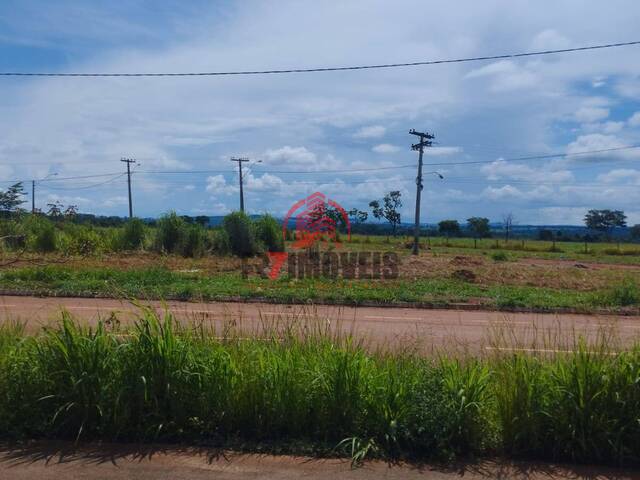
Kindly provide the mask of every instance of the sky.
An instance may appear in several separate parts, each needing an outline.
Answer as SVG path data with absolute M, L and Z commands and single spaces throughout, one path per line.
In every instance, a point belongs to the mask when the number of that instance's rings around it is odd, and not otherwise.
M 392 69 L 241 77 L 99 78 L 0 77 L 0 188 L 22 179 L 30 194 L 32 178 L 37 180 L 36 207 L 57 201 L 91 214 L 127 215 L 127 188 L 122 157 L 137 159 L 132 178 L 134 214 L 154 217 L 172 210 L 185 215 L 222 215 L 239 208 L 237 165 L 229 160 L 238 155 L 253 160 L 245 165 L 245 202 L 248 212 L 283 216 L 296 201 L 318 190 L 347 208 L 368 209 L 368 203 L 395 189 L 402 191 L 402 220 L 411 223 L 415 204 L 417 154 L 410 147 L 417 139 L 408 133 L 410 129 L 435 133 L 435 144 L 425 152 L 425 172 L 439 171 L 444 180 L 428 172 L 422 197 L 422 223 L 482 216 L 497 223 L 508 212 L 521 224 L 580 224 L 588 208 L 624 209 L 630 224 L 640 223 L 640 149 L 514 162 L 516 157 L 592 151 L 640 144 L 640 46 L 506 60 Z M 0 3 L 0 72 L 184 72 L 300 68 L 406 62 L 491 55 L 639 40 L 640 3 L 632 0 L 607 2 L 559 0 L 542 8 L 540 3 L 515 0 L 463 0 L 452 3 L 417 0 L 282 1 L 86 1 L 4 0 Z

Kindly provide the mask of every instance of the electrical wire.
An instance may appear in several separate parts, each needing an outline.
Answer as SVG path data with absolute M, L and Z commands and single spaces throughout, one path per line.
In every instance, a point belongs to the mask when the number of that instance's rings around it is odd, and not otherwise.
M 9 77 L 186 77 L 219 76 L 262 75 L 275 74 L 308 73 L 381 69 L 462 63 L 538 56 L 614 48 L 639 45 L 640 41 L 635 41 L 593 45 L 570 48 L 536 51 L 510 54 L 490 55 L 449 59 L 409 62 L 333 67 L 296 68 L 282 69 L 252 70 L 206 72 L 148 73 L 84 73 L 30 72 L 0 72 L 0 76 Z

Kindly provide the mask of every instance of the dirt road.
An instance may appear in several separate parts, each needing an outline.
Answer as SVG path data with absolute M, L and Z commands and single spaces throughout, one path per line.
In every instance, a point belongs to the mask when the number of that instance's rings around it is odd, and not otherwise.
M 419 343 L 422 347 L 437 346 L 452 344 L 486 350 L 498 348 L 511 349 L 563 349 L 557 339 L 567 340 L 571 344 L 577 333 L 593 340 L 604 331 L 614 332 L 624 344 L 629 344 L 640 337 L 640 317 L 624 316 L 596 316 L 592 315 L 516 313 L 399 308 L 280 305 L 255 303 L 230 303 L 146 302 L 143 304 L 159 311 L 169 310 L 181 321 L 205 322 L 220 332 L 233 328 L 248 334 L 259 334 L 262 329 L 292 323 L 326 327 L 335 332 L 348 332 L 378 345 L 406 345 L 409 340 Z M 124 301 L 108 299 L 66 298 L 44 298 L 13 296 L 0 296 L 0 320 L 17 319 L 26 323 L 28 330 L 33 331 L 60 318 L 60 313 L 64 308 L 75 317 L 91 324 L 114 315 L 123 324 L 133 321 L 140 312 L 140 307 Z M 496 342 L 496 336 L 506 336 L 507 343 Z
M 332 478 L 339 480 L 378 479 L 419 479 L 452 480 L 525 479 L 529 480 L 544 479 L 626 479 L 639 478 L 638 474 L 630 471 L 586 466 L 563 466 L 526 462 L 498 462 L 488 461 L 450 466 L 431 466 L 389 465 L 383 462 L 367 462 L 363 467 L 353 470 L 348 460 L 322 460 L 285 456 L 253 455 L 243 455 L 196 448 L 150 448 L 123 445 L 115 446 L 105 445 L 85 446 L 75 450 L 68 444 L 56 444 L 51 442 L 24 448 L 0 447 L 0 478 L 18 480 L 100 479 L 105 480 L 133 479 L 148 480 L 187 480 L 210 479 L 225 480 L 248 479 L 283 480 L 304 478 L 309 480 Z

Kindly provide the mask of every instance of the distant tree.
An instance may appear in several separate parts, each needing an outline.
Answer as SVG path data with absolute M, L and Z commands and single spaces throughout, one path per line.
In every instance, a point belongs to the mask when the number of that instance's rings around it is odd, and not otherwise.
M 460 232 L 460 226 L 457 220 L 444 220 L 438 223 L 438 229 L 440 233 L 445 235 L 447 240 L 452 236 L 458 235 Z
M 548 229 L 541 229 L 539 230 L 538 231 L 538 239 L 542 241 L 552 241 L 554 238 L 554 234 L 552 230 Z
M 593 209 L 588 211 L 584 218 L 585 224 L 589 229 L 599 231 L 605 234 L 610 241 L 612 231 L 616 227 L 626 227 L 626 216 L 623 211 L 617 210 L 608 210 L 610 209 L 598 210 Z
M 52 203 L 48 203 L 47 205 L 48 209 L 47 214 L 49 217 L 56 218 L 61 218 L 63 214 L 64 205 L 60 202 L 56 200 Z
M 352 208 L 348 213 L 352 225 L 359 225 L 367 221 L 368 217 L 368 213 L 366 211 L 362 211 L 356 208 Z
M 26 202 L 23 198 L 25 194 L 22 182 L 19 182 L 9 187 L 6 191 L 0 191 L 0 210 L 3 211 L 13 212 L 19 209 L 20 206 Z
M 482 217 L 472 217 L 467 220 L 467 228 L 471 233 L 474 239 L 474 248 L 477 248 L 477 239 L 486 237 L 490 236 L 489 219 Z
M 505 234 L 505 241 L 508 242 L 511 236 L 513 225 L 515 222 L 515 218 L 513 214 L 514 213 L 508 212 L 510 213 L 503 214 L 503 222 L 502 222 Z
M 72 219 L 76 217 L 78 213 L 78 209 L 77 205 L 68 205 L 63 212 L 64 217 L 67 218 Z
M 378 200 L 372 201 L 369 205 L 372 209 L 372 213 L 376 219 L 385 219 L 390 224 L 394 237 L 396 234 L 397 227 L 401 222 L 401 215 L 398 210 L 402 207 L 401 195 L 401 191 L 390 191 L 383 199 L 383 205 L 381 206 Z
M 637 224 L 630 228 L 630 235 L 632 239 L 636 240 L 640 240 L 640 224 Z
M 202 225 L 200 226 L 207 227 L 209 224 L 209 217 L 204 215 L 200 215 L 195 217 L 195 221 L 196 223 Z

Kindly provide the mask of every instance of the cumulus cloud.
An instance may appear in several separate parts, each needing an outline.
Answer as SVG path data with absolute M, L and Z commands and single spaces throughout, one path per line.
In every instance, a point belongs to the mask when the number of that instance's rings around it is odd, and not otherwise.
M 577 122 L 584 123 L 590 123 L 605 119 L 608 117 L 610 112 L 608 108 L 598 107 L 582 107 L 575 113 L 574 117 Z
M 401 149 L 401 148 L 395 145 L 384 143 L 383 144 L 379 144 L 372 147 L 372 151 L 376 153 L 385 154 L 398 153 Z
M 354 138 L 362 139 L 377 138 L 384 136 L 386 132 L 386 127 L 379 125 L 373 125 L 371 126 L 362 127 L 356 131 L 353 135 Z

